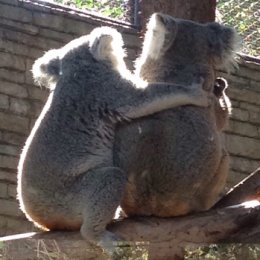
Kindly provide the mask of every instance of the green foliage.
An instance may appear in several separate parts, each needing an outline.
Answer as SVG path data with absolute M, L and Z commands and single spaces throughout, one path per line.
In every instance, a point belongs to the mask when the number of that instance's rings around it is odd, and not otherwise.
M 104 16 L 108 16 L 114 18 L 120 19 L 124 19 L 124 15 L 126 10 L 127 2 L 128 1 L 120 0 L 53 0 L 56 2 L 76 7 L 82 9 L 95 11 L 100 13 L 104 15 Z
M 186 249 L 185 256 L 184 260 L 259 260 L 260 258 L 260 245 L 248 244 L 212 244 L 212 245 L 193 248 Z
M 257 0 L 219 0 L 217 8 L 221 15 L 223 23 L 231 26 L 235 28 L 241 37 L 243 41 L 242 48 L 242 52 L 255 56 L 260 56 L 260 2 Z
M 242 41 L 242 49 L 241 51 L 247 54 L 260 57 L 260 4 L 259 0 L 218 0 L 217 8 L 220 13 L 222 20 L 224 24 L 229 25 L 235 28 L 238 32 L 241 37 Z M 53 0 L 56 2 L 65 4 L 86 10 L 90 10 L 98 12 L 105 16 L 107 16 L 125 21 L 129 21 L 132 19 L 127 15 L 129 8 L 130 0 Z
M 115 250 L 115 254 L 113 255 L 113 259 L 116 260 L 147 260 L 148 258 L 148 249 L 149 243 L 145 242 L 126 242 L 128 243 L 122 242 L 123 243 L 117 242 L 119 243 L 119 247 L 116 247 Z

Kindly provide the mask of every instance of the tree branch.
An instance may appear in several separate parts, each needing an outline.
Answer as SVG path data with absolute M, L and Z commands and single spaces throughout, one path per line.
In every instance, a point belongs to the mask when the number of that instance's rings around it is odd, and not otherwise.
M 146 256 L 149 255 L 149 260 L 172 260 L 183 259 L 185 252 L 185 247 L 190 246 L 199 246 L 211 243 L 226 242 L 260 243 L 260 202 L 255 206 L 246 206 L 245 201 L 252 200 L 260 200 L 260 168 L 259 168 L 236 186 L 214 206 L 214 209 L 201 213 L 182 217 L 168 218 L 143 217 L 129 218 L 115 221 L 109 226 L 109 230 L 114 232 L 127 241 L 127 245 L 120 247 L 119 252 L 120 257 L 115 259 L 138 259 L 147 260 Z M 34 234 L 24 234 L 17 237 L 12 236 L 0 239 L 4 245 L 0 246 L 0 253 L 7 259 L 23 260 L 28 259 L 73 260 L 103 259 L 101 250 L 82 239 L 78 232 L 45 232 Z M 239 204 L 235 206 L 229 205 Z
M 229 206 L 242 203 L 247 201 L 254 200 L 259 200 L 260 202 L 260 168 L 258 168 L 258 169 L 243 180 L 238 184 L 220 200 L 214 207 L 215 208 L 220 208 Z
M 224 241 L 233 236 L 235 241 L 239 241 L 238 235 L 239 230 L 260 230 L 260 206 L 246 208 L 242 205 L 218 209 L 194 215 L 172 218 L 130 218 L 116 221 L 109 226 L 109 229 L 117 234 L 127 241 L 133 241 L 131 248 L 127 247 L 121 247 L 123 254 L 130 258 L 137 259 L 136 254 L 142 255 L 149 254 L 149 260 L 164 260 L 183 259 L 185 246 L 190 245 L 199 245 Z M 102 252 L 95 248 L 82 239 L 79 233 L 69 232 L 44 232 L 46 233 L 33 234 L 26 238 L 21 238 L 17 239 L 8 237 L 2 238 L 4 244 L 2 248 L 4 256 L 8 259 L 24 260 L 27 259 L 38 259 L 81 260 L 96 259 Z M 260 237 L 258 236 L 258 241 L 254 242 L 260 242 Z M 135 242 L 141 240 L 141 244 Z M 138 258 L 142 260 L 148 258 Z

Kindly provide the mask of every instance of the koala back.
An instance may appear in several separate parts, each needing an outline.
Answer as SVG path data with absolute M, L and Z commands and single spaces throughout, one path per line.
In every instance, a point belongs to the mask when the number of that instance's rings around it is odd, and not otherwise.
M 212 111 L 204 111 L 200 108 L 196 108 L 187 106 L 165 111 L 151 117 L 142 119 L 131 123 L 119 126 L 116 132 L 115 155 L 115 159 L 119 166 L 129 174 L 129 178 L 124 198 L 122 202 L 122 209 L 129 215 L 153 215 L 166 217 L 187 214 L 188 212 L 206 209 L 207 206 L 200 197 L 204 186 L 209 182 L 217 169 L 220 162 L 221 154 L 221 137 L 212 123 L 215 120 Z
M 122 203 L 122 207 L 126 214 L 133 215 L 152 215 L 165 217 L 183 215 L 195 211 L 202 211 L 211 207 L 218 199 L 224 187 L 228 169 L 228 156 L 223 145 L 221 129 L 217 125 L 218 111 L 222 111 L 217 96 L 209 108 L 201 108 L 193 106 L 184 106 L 161 112 L 128 124 L 121 125 L 117 127 L 114 152 L 116 164 L 128 173 L 128 182 Z M 175 18 L 162 14 L 154 14 L 148 24 L 148 28 L 145 37 L 143 51 L 136 64 L 137 74 L 147 81 L 162 81 L 188 85 L 202 77 L 204 81 L 204 89 L 213 92 L 215 77 L 215 70 L 220 67 L 227 66 L 233 62 L 233 55 L 235 39 L 235 32 L 231 29 L 214 23 L 206 24 L 201 24 Z
M 89 170 L 102 165 L 108 164 L 111 160 L 112 143 L 114 131 L 113 120 L 113 107 L 106 105 L 121 101 L 121 92 L 127 95 L 135 90 L 133 84 L 125 78 L 128 74 L 123 58 L 124 54 L 122 36 L 115 29 L 104 27 L 95 29 L 88 35 L 75 39 L 59 49 L 50 50 L 35 62 L 33 66 L 33 74 L 35 82 L 50 89 L 49 97 L 27 140 L 18 165 L 18 196 L 21 208 L 28 218 L 40 227 L 50 229 L 67 229 L 72 230 L 79 229 L 82 223 L 83 198 L 79 198 L 77 203 L 71 203 L 76 196 L 81 197 L 79 187 L 75 188 L 75 184 Z

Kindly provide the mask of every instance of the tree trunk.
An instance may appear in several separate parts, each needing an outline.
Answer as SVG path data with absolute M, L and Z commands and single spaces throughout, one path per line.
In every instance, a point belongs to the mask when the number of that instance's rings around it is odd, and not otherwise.
M 145 25 L 150 16 L 155 12 L 161 12 L 179 18 L 187 19 L 195 21 L 204 23 L 205 22 L 210 22 L 215 21 L 216 0 L 140 0 L 139 3 L 140 17 L 140 21 L 139 21 L 141 28 L 145 29 Z

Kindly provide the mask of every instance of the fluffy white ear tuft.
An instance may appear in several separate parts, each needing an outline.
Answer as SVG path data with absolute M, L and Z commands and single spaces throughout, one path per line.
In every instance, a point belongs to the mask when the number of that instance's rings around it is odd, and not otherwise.
M 177 23 L 174 19 L 174 18 L 168 15 L 159 13 L 154 13 L 151 17 L 148 23 L 143 46 L 143 51 L 147 51 L 146 55 L 155 60 L 159 58 L 164 52 L 169 45 L 169 44 L 173 42 L 177 32 Z
M 108 27 L 100 27 L 95 29 L 90 33 L 89 37 L 89 41 L 90 51 L 95 59 L 102 61 L 107 61 L 112 63 L 113 68 L 117 70 L 121 70 L 122 68 L 126 68 L 124 60 L 125 54 L 123 47 L 124 43 L 122 37 L 122 35 L 115 29 Z
M 47 88 L 48 88 L 52 89 L 54 85 L 57 81 L 60 75 L 60 61 L 58 53 L 59 53 L 59 50 L 54 49 L 47 52 L 41 57 L 35 61 L 32 68 L 32 72 L 35 83 L 39 85 L 43 85 Z
M 164 54 L 167 49 L 173 42 L 176 36 L 178 27 L 177 22 L 174 18 L 168 15 L 163 14 L 159 13 L 154 13 L 151 17 L 147 25 L 147 31 L 145 35 L 143 44 L 142 53 L 136 63 L 136 73 L 138 74 L 141 68 L 146 62 L 148 58 L 155 60 L 157 60 Z
M 161 15 L 156 13 L 151 16 L 151 17 L 147 25 L 147 31 L 145 35 L 143 46 L 143 55 L 150 58 L 155 60 L 159 58 L 162 49 L 164 44 L 165 39 L 165 35 L 167 32 L 165 26 L 162 21 L 161 16 Z
M 234 29 L 232 28 L 215 23 L 210 23 L 207 25 L 209 29 L 208 34 L 208 38 L 209 48 L 213 58 L 213 60 L 217 69 L 225 68 L 226 70 L 230 71 L 233 67 L 237 67 L 237 64 L 235 59 L 236 55 L 236 51 L 239 49 L 240 43 L 240 39 L 238 35 Z

